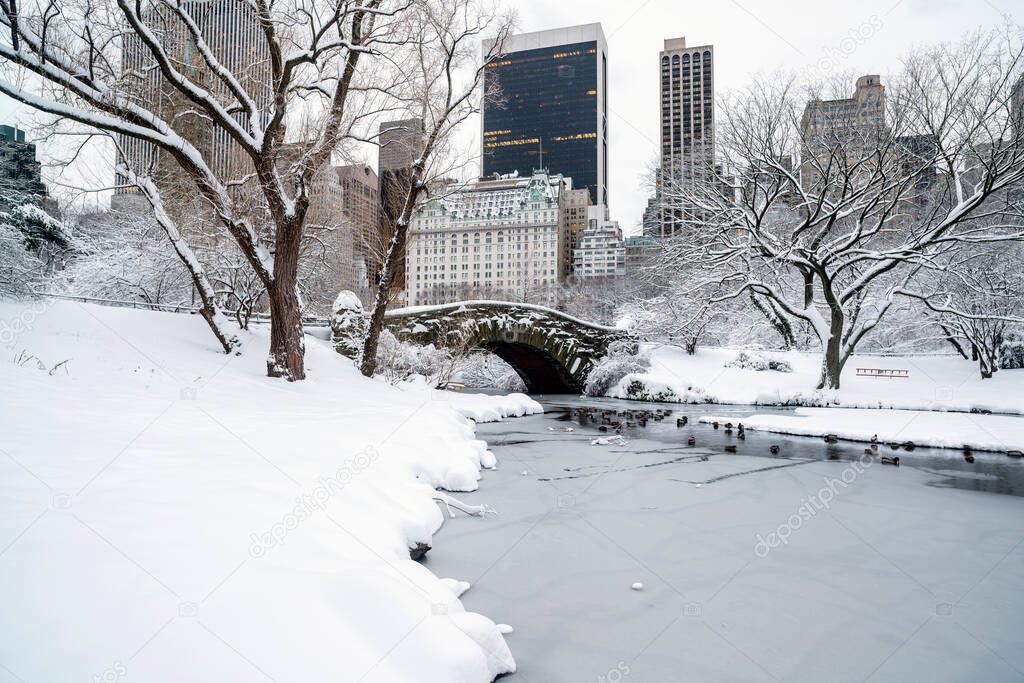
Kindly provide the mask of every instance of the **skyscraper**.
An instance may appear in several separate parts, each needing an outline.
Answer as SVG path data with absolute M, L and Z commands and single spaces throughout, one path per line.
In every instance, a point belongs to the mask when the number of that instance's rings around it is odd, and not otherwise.
M 198 111 L 197 107 L 176 89 L 165 82 L 152 54 L 138 34 L 128 30 L 123 39 L 122 68 L 128 79 L 130 95 L 158 113 L 199 150 L 215 175 L 223 179 L 244 175 L 252 170 L 248 161 L 227 130 L 215 125 Z M 271 59 L 255 9 L 245 0 L 185 0 L 180 9 L 194 22 L 211 52 L 225 69 L 234 75 L 256 103 L 259 117 L 269 120 L 272 101 Z M 149 26 L 161 26 L 159 35 L 163 49 L 196 81 L 209 89 L 216 96 L 230 97 L 226 83 L 217 77 L 203 59 L 184 22 L 176 13 L 155 4 L 143 14 Z M 160 150 L 149 143 L 120 134 L 118 138 L 124 161 L 137 172 L 174 177 L 179 174 L 175 163 L 161 164 Z M 125 186 L 125 178 L 118 176 L 118 192 L 132 192 L 133 188 Z
M 8 209 L 15 204 L 25 203 L 32 200 L 41 202 L 48 201 L 48 190 L 41 179 L 41 164 L 36 158 L 36 149 L 34 144 L 26 142 L 24 131 L 8 125 L 0 125 L 0 209 Z
M 357 272 L 356 281 L 362 286 L 365 279 L 366 284 L 379 273 L 383 251 L 383 244 L 381 230 L 381 211 L 378 176 L 370 166 L 363 164 L 334 166 L 341 188 L 341 211 L 345 224 L 345 229 L 352 233 L 355 265 Z
M 801 183 L 806 187 L 813 187 L 827 180 L 823 176 L 823 171 L 833 167 L 836 146 L 843 148 L 845 156 L 852 162 L 862 155 L 874 150 L 885 133 L 885 88 L 877 74 L 860 76 L 856 81 L 854 93 L 851 97 L 831 100 L 813 99 L 805 106 L 801 119 L 801 158 L 800 171 Z
M 663 209 L 657 232 L 657 236 L 666 237 L 676 234 L 680 231 L 688 209 L 675 200 L 691 191 L 699 184 L 704 184 L 714 176 L 714 78 L 713 45 L 687 47 L 685 38 L 665 39 L 659 62 L 660 76 L 661 148 L 660 183 L 668 183 L 665 194 L 672 197 L 671 208 Z
M 589 191 L 585 188 L 563 190 L 562 221 L 564 236 L 562 243 L 562 259 L 559 265 L 559 280 L 564 280 L 572 270 L 573 262 L 573 250 L 578 246 L 584 230 L 588 224 L 588 208 L 591 204 Z M 567 182 L 571 187 L 571 178 Z
M 487 63 L 484 88 L 497 88 L 498 96 L 485 103 L 482 118 L 483 176 L 516 172 L 529 177 L 536 168 L 573 178 L 573 188 L 588 190 L 593 203 L 608 205 L 607 43 L 599 23 L 510 36 L 503 53 Z M 485 55 L 493 43 L 484 42 Z

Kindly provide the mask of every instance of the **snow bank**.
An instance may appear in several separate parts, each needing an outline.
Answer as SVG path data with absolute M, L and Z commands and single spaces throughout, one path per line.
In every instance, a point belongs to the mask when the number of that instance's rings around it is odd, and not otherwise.
M 519 417 L 534 414 L 543 413 L 542 405 L 525 394 L 517 393 L 505 395 L 490 395 L 466 393 L 440 392 L 446 395 L 442 399 L 452 408 L 464 416 L 478 423 L 487 422 L 496 422 L 508 417 Z
M 520 417 L 528 415 L 543 413 L 543 405 L 523 393 L 497 394 L 481 394 L 457 391 L 441 391 L 428 386 L 423 378 L 419 377 L 399 385 L 403 391 L 419 396 L 421 400 L 447 406 L 475 423 L 498 422 L 507 417 Z
M 307 338 L 308 381 L 293 384 L 265 378 L 266 331 L 248 334 L 246 356 L 224 356 L 200 317 L 53 302 L 31 305 L 0 304 L 0 556 L 0 664 L 18 680 L 226 681 L 230 680 L 483 682 L 516 668 L 499 628 L 487 617 L 465 612 L 452 585 L 409 558 L 410 547 L 428 544 L 444 519 L 433 498 L 437 486 L 453 491 L 476 489 L 481 466 L 494 466 L 493 457 L 447 398 L 396 389 L 362 377 L 326 343 Z M 530 409 L 520 397 L 466 397 L 463 413 L 488 410 L 506 416 Z
M 635 398 L 655 394 L 662 400 L 690 403 L 718 403 L 760 405 L 840 406 L 850 408 L 875 408 L 950 411 L 967 411 L 1024 414 L 1024 370 L 1002 370 L 991 379 L 981 380 L 975 363 L 951 356 L 896 357 L 854 356 L 848 363 L 842 377 L 842 388 L 837 394 L 819 392 L 814 389 L 819 374 L 819 355 L 799 352 L 776 352 L 771 355 L 790 364 L 792 373 L 764 372 L 725 365 L 736 360 L 740 349 L 701 349 L 689 356 L 683 349 L 671 346 L 643 346 L 651 361 L 651 367 L 647 372 L 627 374 L 607 395 L 619 398 Z M 856 368 L 906 369 L 911 374 L 905 379 L 888 379 L 856 376 Z
M 794 414 L 781 415 L 771 414 L 749 416 L 741 419 L 745 428 L 801 436 L 820 436 L 834 434 L 842 439 L 868 442 L 875 434 L 881 443 L 910 441 L 919 446 L 958 448 L 968 445 L 974 450 L 1003 451 L 1024 449 L 1024 419 L 1013 416 L 985 415 L 882 409 L 866 413 L 862 410 L 841 408 L 797 408 Z M 707 423 L 736 421 L 737 417 L 703 416 L 699 421 Z

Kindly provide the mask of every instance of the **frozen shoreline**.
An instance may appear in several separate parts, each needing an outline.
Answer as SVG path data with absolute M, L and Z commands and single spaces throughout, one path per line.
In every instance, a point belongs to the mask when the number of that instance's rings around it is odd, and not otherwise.
M 1004 452 L 1024 449 L 1024 418 L 1015 416 L 981 415 L 902 410 L 843 408 L 797 408 L 792 415 L 754 415 L 740 420 L 746 429 L 797 436 L 822 437 L 830 433 L 843 440 L 868 443 L 875 437 L 880 444 L 911 442 L 917 446 L 953 449 L 963 449 L 964 445 L 978 451 Z M 701 423 L 736 422 L 735 418 L 709 415 L 699 417 Z M 885 447 L 883 453 L 891 450 Z

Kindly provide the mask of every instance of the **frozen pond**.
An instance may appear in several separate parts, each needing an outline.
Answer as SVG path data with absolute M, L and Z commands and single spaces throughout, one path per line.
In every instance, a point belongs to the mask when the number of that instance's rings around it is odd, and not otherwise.
M 516 628 L 507 638 L 520 669 L 509 681 L 763 681 L 1022 680 L 1024 668 L 1024 462 L 979 452 L 969 464 L 959 452 L 922 449 L 900 453 L 901 467 L 860 463 L 864 444 L 825 445 L 821 440 L 750 432 L 744 441 L 696 421 L 701 414 L 746 416 L 765 408 L 665 405 L 556 397 L 543 401 L 549 413 L 476 427 L 498 457 L 499 470 L 485 473 L 480 491 L 459 498 L 494 505 L 498 517 L 449 520 L 425 561 L 436 575 L 469 581 L 473 586 L 462 598 L 467 607 Z M 609 435 L 578 421 L 572 409 L 584 405 L 623 410 L 666 408 L 673 415 L 624 432 L 627 445 L 591 445 L 593 439 Z M 676 428 L 678 415 L 688 415 L 688 426 Z

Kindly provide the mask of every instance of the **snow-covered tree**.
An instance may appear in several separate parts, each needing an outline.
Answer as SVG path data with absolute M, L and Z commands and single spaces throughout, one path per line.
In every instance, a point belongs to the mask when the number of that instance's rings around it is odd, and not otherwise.
M 40 206 L 40 197 L 25 193 L 19 188 L 3 184 L 0 188 L 0 295 L 29 296 L 51 276 L 55 261 L 68 248 L 70 240 L 69 231 L 64 221 L 52 215 Z
M 1000 368 L 999 357 L 1004 345 L 1014 326 L 1024 324 L 1024 273 L 1021 268 L 1024 249 L 999 247 L 974 250 L 936 268 L 932 276 L 917 283 L 915 289 L 901 288 L 898 293 L 923 303 L 929 319 L 963 355 L 978 361 L 981 379 L 990 378 Z
M 187 269 L 168 247 L 166 237 L 154 219 L 146 213 L 112 211 L 99 213 L 86 213 L 79 216 L 73 231 L 72 248 L 66 266 L 56 279 L 54 286 L 65 293 L 80 296 L 122 301 L 136 301 L 150 304 L 187 305 L 191 303 L 192 285 Z
M 661 177 L 660 192 L 663 215 L 674 217 L 683 237 L 671 243 L 666 262 L 703 274 L 693 286 L 712 285 L 723 290 L 712 302 L 753 294 L 790 319 L 809 326 L 823 349 L 819 388 L 838 389 L 844 365 L 861 341 L 880 324 L 894 304 L 895 293 L 938 259 L 966 245 L 1007 242 L 1023 237 L 1020 196 L 1010 191 L 1024 180 L 1024 145 L 1011 120 L 1011 88 L 1024 71 L 1024 49 L 1020 31 L 1009 29 L 972 35 L 957 44 L 921 49 L 903 60 L 902 70 L 886 79 L 886 98 L 862 102 L 853 125 L 820 115 L 821 89 L 802 90 L 794 78 L 764 78 L 725 98 L 719 110 L 716 144 L 723 155 L 721 167 L 709 168 L 695 178 Z
M 385 110 L 388 91 L 399 91 L 405 83 L 389 70 L 395 63 L 419 71 L 411 43 L 418 40 L 424 63 L 436 62 L 434 46 L 423 41 L 419 30 L 425 17 L 453 16 L 449 23 L 437 22 L 440 33 L 464 31 L 457 21 L 470 13 L 471 0 L 231 0 L 229 7 L 254 28 L 243 51 L 214 47 L 215 32 L 203 28 L 201 13 L 206 4 L 164 0 L 41 0 L 29 3 L 0 0 L 0 22 L 5 28 L 0 44 L 0 91 L 25 105 L 148 152 L 126 154 L 119 170 L 135 175 L 125 181 L 136 186 L 155 179 L 151 201 L 159 199 L 161 179 L 175 176 L 191 186 L 199 206 L 220 222 L 265 288 L 272 319 L 268 374 L 294 380 L 305 378 L 298 264 L 309 217 L 314 176 L 346 140 L 365 139 L 371 112 Z M 268 207 L 270 229 L 264 233 L 247 208 L 255 195 Z M 212 139 L 227 143 L 227 161 L 218 157 L 225 147 L 207 144 Z M 179 257 L 189 261 L 188 252 L 178 249 Z

